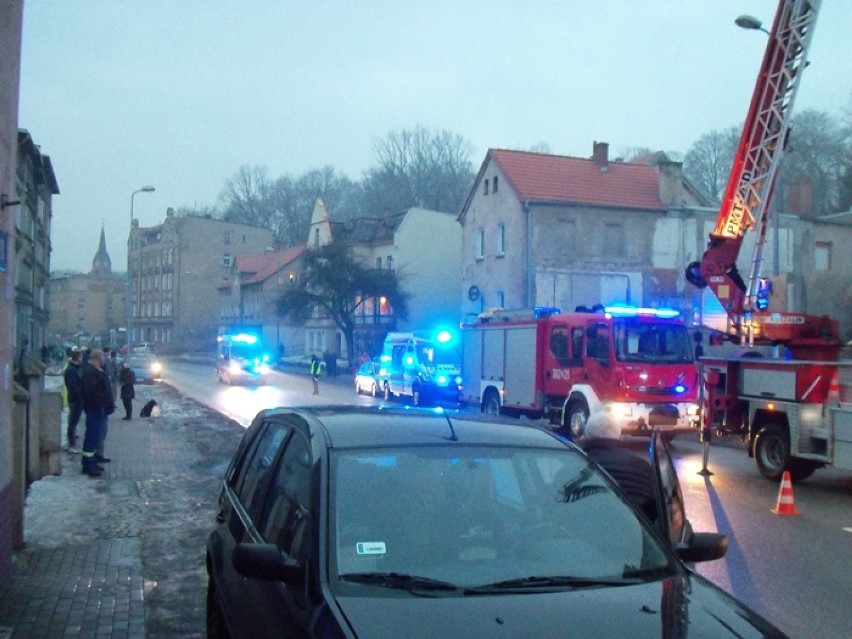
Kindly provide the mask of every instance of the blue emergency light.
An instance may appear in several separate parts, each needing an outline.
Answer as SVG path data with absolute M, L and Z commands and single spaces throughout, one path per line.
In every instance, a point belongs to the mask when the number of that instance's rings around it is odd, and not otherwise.
M 671 319 L 679 317 L 680 312 L 675 309 L 667 308 L 658 308 L 640 307 L 624 305 L 614 305 L 603 308 L 606 315 L 613 317 L 638 317 L 642 316 L 649 317 L 654 317 L 660 319 Z

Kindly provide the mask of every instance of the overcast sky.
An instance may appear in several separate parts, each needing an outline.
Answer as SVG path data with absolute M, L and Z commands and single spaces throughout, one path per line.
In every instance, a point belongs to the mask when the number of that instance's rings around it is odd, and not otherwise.
M 371 164 L 373 140 L 404 128 L 448 129 L 472 142 L 475 169 L 489 147 L 527 149 L 544 142 L 555 153 L 588 158 L 594 141 L 608 141 L 612 158 L 637 146 L 683 153 L 703 134 L 743 122 L 766 41 L 764 34 L 735 27 L 734 18 L 747 12 L 771 27 L 776 0 L 683 0 L 439 1 L 135 0 L 25 0 L 19 124 L 51 158 L 61 192 L 54 200 L 52 269 L 90 270 L 103 222 L 114 271 L 125 271 L 132 192 L 146 184 L 157 190 L 136 195 L 134 211 L 144 227 L 161 223 L 168 207 L 214 206 L 224 185 L 243 165 L 266 167 L 271 179 L 329 165 L 357 180 Z M 839 118 L 852 103 L 852 0 L 824 0 L 795 110 L 818 109 Z

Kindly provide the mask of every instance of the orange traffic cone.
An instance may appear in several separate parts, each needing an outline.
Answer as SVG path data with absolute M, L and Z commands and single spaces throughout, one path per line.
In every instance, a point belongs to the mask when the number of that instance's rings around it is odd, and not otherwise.
M 837 371 L 835 371 L 831 379 L 828 393 L 827 398 L 828 401 L 838 403 L 840 402 L 840 393 L 839 376 Z
M 777 515 L 800 515 L 795 506 L 791 479 L 789 471 L 784 471 L 782 477 L 776 508 L 770 510 Z

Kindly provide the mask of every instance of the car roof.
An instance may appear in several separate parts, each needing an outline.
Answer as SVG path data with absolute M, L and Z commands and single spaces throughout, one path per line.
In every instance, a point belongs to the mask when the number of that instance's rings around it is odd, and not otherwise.
M 279 408 L 262 411 L 257 417 L 300 416 L 309 426 L 312 432 L 322 430 L 326 435 L 329 447 L 337 449 L 365 447 L 456 444 L 471 445 L 499 445 L 519 447 L 538 447 L 563 448 L 567 445 L 554 435 L 527 421 L 436 409 L 387 407 L 366 407 L 348 405 L 338 406 Z

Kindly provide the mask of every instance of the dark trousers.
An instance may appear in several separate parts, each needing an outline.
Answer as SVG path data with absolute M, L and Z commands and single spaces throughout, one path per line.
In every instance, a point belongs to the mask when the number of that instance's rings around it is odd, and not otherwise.
M 76 402 L 69 402 L 68 405 L 69 411 L 67 423 L 67 442 L 69 447 L 75 447 L 77 442 L 76 430 L 83 411 L 82 402 L 78 401 Z
M 96 451 L 101 441 L 102 433 L 106 426 L 108 416 L 105 410 L 101 409 L 94 409 L 92 410 L 86 410 L 86 430 L 83 445 L 82 465 L 84 469 L 89 469 L 97 467 Z
M 132 419 L 132 398 L 128 397 L 122 397 L 122 401 L 126 414 L 126 419 Z

